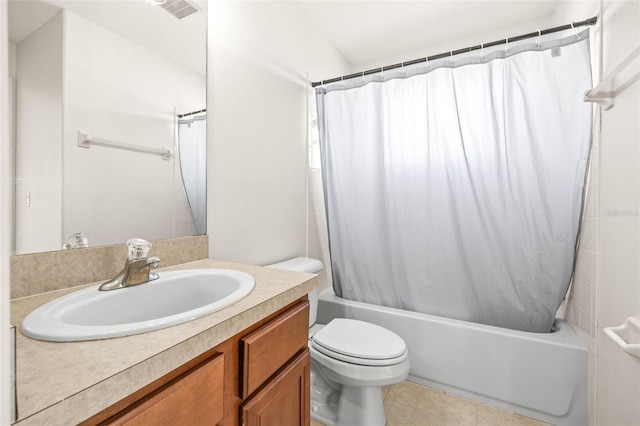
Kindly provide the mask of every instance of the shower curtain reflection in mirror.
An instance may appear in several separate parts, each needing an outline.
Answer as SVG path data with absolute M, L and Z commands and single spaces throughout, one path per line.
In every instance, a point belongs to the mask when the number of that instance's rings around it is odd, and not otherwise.
M 180 162 L 180 167 L 186 195 L 192 213 L 196 234 L 201 235 L 206 234 L 206 115 L 202 114 L 178 119 L 178 143 Z
M 588 29 L 577 38 L 575 33 L 537 45 L 534 41 L 504 45 L 481 57 L 477 54 L 439 60 L 408 69 L 396 70 L 317 88 L 321 156 L 335 294 L 353 300 L 525 331 L 550 332 L 556 312 L 567 291 L 571 279 L 591 133 L 591 106 L 582 101 L 583 94 L 592 86 Z

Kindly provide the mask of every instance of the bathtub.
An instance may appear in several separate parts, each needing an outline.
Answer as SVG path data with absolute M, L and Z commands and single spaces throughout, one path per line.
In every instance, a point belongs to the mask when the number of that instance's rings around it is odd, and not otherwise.
M 531 333 L 512 330 L 346 300 L 335 295 L 331 288 L 319 293 L 318 323 L 325 324 L 334 318 L 352 318 L 377 324 L 395 332 L 404 339 L 408 347 L 411 366 L 408 380 L 423 385 L 484 404 L 556 425 L 580 426 L 587 424 L 587 350 L 568 323 L 556 318 L 554 333 Z

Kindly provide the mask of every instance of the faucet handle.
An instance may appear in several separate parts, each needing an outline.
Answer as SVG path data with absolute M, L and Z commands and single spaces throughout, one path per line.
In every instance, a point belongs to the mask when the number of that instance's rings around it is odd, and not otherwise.
M 128 248 L 128 258 L 131 260 L 136 260 L 141 259 L 147 257 L 147 255 L 152 246 L 150 242 L 140 238 L 132 238 L 127 241 L 126 244 Z

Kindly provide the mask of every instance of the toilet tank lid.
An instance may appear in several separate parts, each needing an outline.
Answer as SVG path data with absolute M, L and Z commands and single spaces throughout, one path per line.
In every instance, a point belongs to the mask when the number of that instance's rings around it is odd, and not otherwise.
M 322 262 L 316 259 L 305 257 L 297 257 L 285 261 L 279 262 L 274 264 L 266 265 L 266 267 L 277 269 L 293 271 L 300 272 L 315 273 L 319 273 L 323 268 Z

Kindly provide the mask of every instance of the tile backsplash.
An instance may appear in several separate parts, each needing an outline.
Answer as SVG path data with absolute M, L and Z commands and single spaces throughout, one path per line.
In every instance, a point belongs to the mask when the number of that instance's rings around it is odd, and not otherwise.
M 127 255 L 127 249 L 125 244 L 114 245 L 82 249 L 47 252 L 12 256 L 10 261 L 11 273 L 11 298 L 13 299 L 109 279 L 116 275 L 122 268 Z M 160 268 L 207 258 L 209 249 L 208 236 L 200 236 L 151 241 L 153 245 L 149 255 L 161 257 Z

